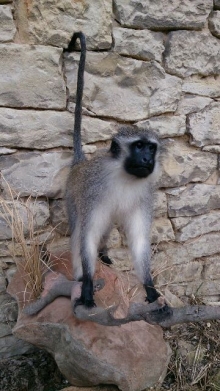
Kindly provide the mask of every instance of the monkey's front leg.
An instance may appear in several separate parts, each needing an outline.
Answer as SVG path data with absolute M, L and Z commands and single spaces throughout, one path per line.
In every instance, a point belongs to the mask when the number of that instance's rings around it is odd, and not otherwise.
M 147 295 L 146 300 L 150 303 L 151 303 L 157 300 L 158 302 L 160 301 L 161 308 L 157 309 L 159 310 L 152 311 L 156 322 L 161 321 L 169 316 L 171 316 L 173 312 L 171 307 L 168 306 L 165 300 L 165 298 L 160 295 L 155 288 L 154 285 L 152 278 L 149 272 L 146 276 L 145 279 L 144 285 Z
M 146 300 L 150 303 L 160 299 L 161 309 L 155 311 L 155 317 L 161 320 L 165 316 L 170 315 L 170 307 L 168 307 L 163 298 L 159 299 L 160 297 L 161 296 L 157 291 L 154 285 L 150 272 L 151 249 L 150 240 L 150 218 L 145 214 L 143 210 L 139 209 L 130 214 L 130 220 L 125 221 L 125 227 L 129 245 L 131 250 L 134 264 L 137 274 L 140 280 L 143 284 L 147 295 Z
M 134 265 L 137 275 L 144 286 L 147 294 L 147 300 L 151 303 L 155 301 L 160 295 L 156 290 L 154 286 L 153 281 L 151 277 L 150 270 L 151 249 L 150 240 L 151 218 L 147 214 L 145 209 L 138 208 L 131 212 L 129 216 L 125 221 L 125 229 L 128 242 L 132 255 Z
M 161 321 L 169 316 L 171 316 L 173 312 L 171 308 L 167 304 L 164 297 L 159 294 L 155 288 L 154 285 L 152 278 L 149 272 L 146 275 L 144 285 L 147 295 L 146 300 L 150 303 L 151 303 L 157 300 L 161 306 L 158 310 L 152 311 L 154 319 L 157 322 Z

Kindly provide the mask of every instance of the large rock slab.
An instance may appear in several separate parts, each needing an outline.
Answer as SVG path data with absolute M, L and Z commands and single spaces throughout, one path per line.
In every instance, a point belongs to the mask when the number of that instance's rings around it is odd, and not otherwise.
M 46 149 L 58 147 L 73 147 L 73 139 L 74 115 L 66 111 L 42 110 L 20 110 L 5 108 L 0 108 L 0 125 L 1 131 L 0 146 L 3 146 L 25 148 Z M 117 127 L 116 124 L 109 121 L 103 121 L 94 117 L 83 116 L 82 123 L 82 144 L 86 143 L 100 141 L 109 139 L 116 131 Z
M 56 151 L 51 151 L 49 152 L 23 152 L 11 155 L 12 156 L 4 156 L 0 157 L 0 169 L 5 179 L 13 190 L 22 197 L 31 195 L 35 197 L 44 196 L 51 198 L 60 198 L 64 195 L 65 187 L 65 183 L 67 178 L 68 170 L 71 160 L 72 152 Z M 8 189 L 8 185 L 3 180 L 2 187 L 6 193 Z
M 190 147 L 185 141 L 181 140 L 176 140 L 170 139 L 166 141 L 166 151 L 162 160 L 162 169 L 160 178 L 159 182 L 161 187 L 170 187 L 181 186 L 190 182 L 196 182 L 200 181 L 202 182 L 206 180 L 214 173 L 217 168 L 217 156 L 208 152 L 204 152 L 194 148 Z
M 186 116 L 184 115 L 175 116 L 173 115 L 161 115 L 157 117 L 151 117 L 150 119 L 143 121 L 138 122 L 136 125 L 139 128 L 145 128 L 145 127 L 149 128 L 153 130 L 162 138 L 180 136 L 185 134 L 186 130 Z
M 158 190 L 155 195 L 154 205 L 154 209 L 153 212 L 155 217 L 158 217 L 167 216 L 167 200 L 165 192 Z
M 206 258 L 205 257 L 204 268 L 204 278 L 208 280 L 214 280 L 219 279 L 220 275 L 220 256 L 218 253 L 218 255 Z
M 6 280 L 5 275 L 4 277 L 2 266 L 0 268 L 0 294 L 6 291 L 6 282 L 7 284 Z M 0 333 L 1 335 L 1 330 Z
M 12 334 L 12 329 L 16 323 L 18 312 L 17 308 L 17 304 L 14 299 L 5 292 L 0 294 L 0 309 L 1 307 L 0 316 L 0 360 L 3 359 L 9 358 L 16 355 L 21 355 L 33 351 L 33 345 L 18 338 Z
M 49 206 L 47 202 L 42 200 L 34 200 L 22 201 L 24 202 L 18 200 L 10 201 L 5 200 L 0 206 L 0 240 L 11 239 L 13 236 L 13 231 L 10 225 L 13 221 L 12 215 L 19 216 L 19 221 L 21 222 L 24 235 L 28 234 L 30 231 L 30 229 L 38 230 L 46 227 L 49 222 Z M 30 221 L 33 221 L 33 225 L 32 228 L 30 227 Z
M 203 282 L 195 280 L 187 284 L 186 289 L 186 295 L 190 296 L 194 295 L 198 297 L 205 297 L 207 301 L 208 298 L 209 300 L 209 296 L 216 296 L 218 299 L 219 295 L 219 288 L 220 280 L 215 280 L 203 281 Z
M 207 97 L 200 96 L 188 94 L 185 94 L 179 102 L 177 111 L 174 113 L 179 115 L 184 114 L 186 115 L 195 112 L 197 112 L 203 109 L 211 103 L 214 101 L 211 98 Z
M 7 257 L 11 255 L 8 247 L 8 242 L 4 241 L 0 241 L 0 247 L 1 257 Z
M 61 234 L 66 236 L 68 233 L 70 234 L 69 230 L 67 214 L 66 208 L 66 204 L 65 200 L 61 199 L 56 199 L 58 200 L 52 200 L 50 203 L 50 217 L 51 223 L 55 230 Z
M 136 28 L 148 28 L 157 30 L 184 29 L 199 29 L 204 26 L 206 20 L 212 8 L 213 4 L 212 0 L 202 0 L 204 1 L 197 0 L 193 1 L 187 0 L 178 0 L 174 1 L 166 0 L 162 2 L 161 1 L 141 0 L 114 0 L 116 19 L 124 26 Z
M 194 75 L 187 78 L 183 81 L 182 90 L 187 93 L 210 97 L 211 98 L 216 98 L 220 97 L 220 77 L 219 75 L 203 77 L 198 75 Z
M 165 217 L 161 217 L 159 218 L 154 219 L 152 226 L 151 235 L 151 242 L 154 243 L 159 243 L 163 241 L 175 240 L 175 237 L 171 223 L 169 219 Z
M 158 271 L 158 274 L 165 272 L 166 272 L 167 269 L 171 268 L 175 265 L 179 265 L 180 266 L 184 265 L 189 262 L 193 261 L 193 256 L 189 253 L 188 253 L 186 245 L 185 245 L 171 241 L 167 243 L 165 242 L 160 243 L 157 247 L 157 252 L 153 253 L 152 260 L 152 269 Z M 184 282 L 184 273 L 182 276 L 182 282 Z M 172 281 L 167 280 L 167 284 L 171 283 Z
M 202 147 L 207 145 L 211 145 L 220 144 L 220 129 L 219 125 L 220 119 L 220 103 L 214 103 L 199 112 L 192 114 L 188 116 L 188 131 L 191 136 L 190 143 L 197 146 Z
M 25 43 L 51 45 L 66 48 L 72 37 L 74 32 L 79 31 L 83 31 L 87 38 L 87 45 L 88 49 L 110 49 L 112 41 L 111 31 L 112 21 L 112 5 L 110 0 L 86 0 L 82 1 L 58 0 L 56 2 L 49 0 L 34 0 L 28 3 L 24 0 L 21 0 L 15 3 L 16 15 L 20 39 Z
M 144 60 L 155 60 L 162 63 L 162 54 L 164 50 L 164 36 L 162 33 L 149 31 L 150 30 L 134 30 L 118 27 L 113 28 L 114 49 L 117 53 L 131 57 Z
M 20 310 L 17 324 L 13 331 L 16 336 L 47 350 L 54 356 L 60 370 L 73 386 L 89 386 L 101 384 L 115 384 L 123 391 L 139 391 L 161 382 L 165 374 L 170 353 L 169 349 L 163 338 L 161 327 L 149 325 L 142 321 L 124 325 L 120 327 L 107 327 L 88 321 L 80 321 L 74 317 L 70 298 L 59 297 L 36 315 L 30 317 L 21 312 L 24 304 L 24 295 L 18 293 L 24 289 L 21 275 L 18 274 L 10 285 L 10 293 L 17 298 Z M 121 288 L 126 293 L 126 286 L 131 283 L 120 274 L 120 276 L 105 266 L 100 266 L 97 271 L 96 278 L 104 277 L 106 282 L 105 288 L 95 294 L 95 299 L 98 305 L 106 306 L 120 302 L 118 315 L 122 317 L 126 307 L 121 295 Z M 62 255 L 62 262 L 57 266 L 70 278 L 71 274 L 69 261 Z M 48 289 L 49 285 L 44 288 Z
M 0 47 L 0 67 L 1 71 L 0 78 L 1 89 L 0 96 L 0 106 L 24 108 L 28 107 L 52 109 L 64 109 L 66 105 L 66 87 L 63 79 L 61 61 L 62 50 L 57 48 L 50 47 L 13 44 L 2 44 Z
M 172 219 L 172 224 L 175 230 L 176 234 L 176 240 L 181 242 L 212 232 L 216 232 L 220 231 L 220 211 L 216 210 L 217 211 L 212 211 L 208 214 L 203 215 L 194 217 L 180 217 Z
M 170 217 L 185 216 L 194 216 L 204 214 L 209 212 L 212 210 L 220 208 L 220 187 L 215 185 L 201 184 L 194 184 L 196 185 L 191 185 L 184 189 L 180 189 L 174 194 L 168 194 L 168 214 Z
M 218 38 L 220 38 L 220 12 L 218 11 L 213 11 L 210 16 L 208 22 L 209 28 L 212 34 Z
M 161 243 L 157 246 L 157 250 L 153 256 L 153 261 L 152 265 L 157 274 L 155 284 L 168 286 L 171 291 L 180 297 L 194 295 L 198 296 L 215 295 L 219 293 L 219 286 L 217 287 L 219 280 L 215 279 L 215 284 L 211 285 L 210 278 L 204 275 L 205 258 L 202 255 L 207 254 L 212 255 L 216 257 L 218 253 L 218 249 L 219 233 L 215 236 L 211 235 L 205 235 L 192 241 L 186 242 L 183 244 L 171 242 L 165 243 L 166 242 Z
M 163 271 L 160 273 L 158 273 L 157 280 L 157 284 L 159 284 L 159 286 L 164 286 L 169 285 L 169 283 L 173 284 L 182 283 L 182 282 L 186 283 L 197 280 L 201 279 L 201 275 L 203 268 L 203 267 L 202 263 L 197 261 L 189 262 L 185 260 L 184 264 L 176 265 L 171 266 L 173 267 L 168 267 Z
M 56 235 L 53 241 L 49 240 L 46 247 L 49 252 L 53 252 L 53 253 L 57 252 L 61 253 L 62 252 L 70 251 L 70 238 L 68 237 L 57 237 L 57 235 Z
M 195 74 L 199 74 L 204 76 L 220 74 L 220 43 L 218 39 L 207 32 L 199 32 L 185 31 L 181 31 L 177 31 L 171 32 L 168 36 L 165 53 L 165 68 L 167 72 L 182 77 L 186 77 Z
M 8 42 L 13 41 L 14 36 L 16 31 L 15 25 L 13 19 L 13 17 L 12 13 L 11 6 L 7 5 L 0 5 L 0 42 Z
M 0 359 L 3 359 L 10 358 L 14 356 L 26 354 L 30 353 L 34 350 L 33 346 L 29 343 L 23 341 L 23 340 L 16 337 L 11 334 L 7 334 L 9 335 L 4 335 L 0 340 Z
M 128 121 L 138 121 L 152 116 L 175 111 L 181 94 L 181 80 L 175 76 L 167 75 L 162 67 L 156 61 L 146 62 L 122 57 L 115 53 L 94 53 L 90 52 L 87 57 L 85 76 L 85 84 L 83 101 L 83 105 L 96 115 Z M 67 85 L 70 92 L 70 99 L 75 101 L 76 85 L 76 78 L 79 58 L 78 54 L 70 54 L 66 55 L 65 64 L 67 81 Z
M 179 243 L 170 242 L 166 243 L 164 242 L 159 244 L 157 248 L 157 252 L 153 256 L 153 268 L 159 270 L 166 272 L 171 272 L 173 271 L 168 269 L 174 265 L 180 265 L 183 269 L 182 274 L 176 278 L 181 278 L 182 282 L 186 282 L 188 278 L 193 279 L 193 275 L 191 275 L 191 278 L 184 275 L 184 266 L 196 259 L 200 262 L 200 258 L 204 257 L 213 256 L 219 253 L 219 248 L 220 232 L 212 232 L 214 233 L 209 233 L 188 241 L 183 244 Z M 202 270 L 198 266 L 198 273 L 197 278 L 199 278 Z M 167 279 L 166 283 L 172 282 Z M 190 271 L 188 275 L 190 276 Z
M 201 149 L 204 151 L 206 151 L 219 154 L 220 152 L 220 145 L 209 145 L 205 146 Z M 218 176 L 218 171 L 217 174 Z

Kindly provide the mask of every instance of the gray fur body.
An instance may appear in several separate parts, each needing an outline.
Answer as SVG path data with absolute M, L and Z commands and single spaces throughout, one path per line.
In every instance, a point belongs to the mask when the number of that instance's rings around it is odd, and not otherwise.
M 152 219 L 153 201 L 159 166 L 159 140 L 152 131 L 123 128 L 114 138 L 121 145 L 121 153 L 119 158 L 113 158 L 110 151 L 104 151 L 88 161 L 84 160 L 72 165 L 68 179 L 66 196 L 68 213 L 71 230 L 71 244 L 73 260 L 74 276 L 77 280 L 83 276 L 83 259 L 87 259 L 87 266 L 89 273 L 93 278 L 98 251 L 105 247 L 105 242 L 112 227 L 115 223 L 122 228 L 126 235 L 136 272 L 143 285 L 150 274 L 150 260 L 151 256 L 150 243 L 150 232 Z M 140 137 L 157 143 L 158 147 L 156 154 L 154 172 L 145 178 L 138 178 L 126 172 L 123 166 L 123 162 L 129 153 L 129 145 Z

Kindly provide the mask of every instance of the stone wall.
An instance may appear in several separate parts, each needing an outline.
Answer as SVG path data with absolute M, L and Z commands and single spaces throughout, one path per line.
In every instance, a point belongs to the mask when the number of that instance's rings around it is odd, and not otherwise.
M 219 254 L 220 232 L 220 189 L 219 185 L 220 119 L 220 0 L 204 0 L 154 0 L 109 0 L 17 0 L 14 4 L 7 0 L 0 0 L 0 169 L 5 179 L 1 182 L 2 193 L 9 205 L 11 201 L 7 183 L 23 200 L 32 195 L 31 208 L 35 217 L 35 228 L 41 230 L 41 239 L 46 242 L 49 249 L 68 249 L 68 231 L 63 199 L 65 180 L 71 157 L 73 118 L 79 52 L 70 53 L 65 52 L 74 31 L 83 30 L 87 37 L 88 50 L 85 77 L 83 129 L 83 148 L 88 157 L 100 147 L 109 145 L 109 140 L 121 124 L 134 124 L 138 127 L 145 125 L 156 130 L 163 140 L 167 150 L 163 160 L 159 191 L 155 204 L 155 218 L 152 231 L 153 257 L 152 265 L 158 286 L 180 296 L 199 296 L 205 301 L 218 301 L 220 293 L 220 258 Z M 16 268 L 11 255 L 11 234 L 0 211 L 0 357 L 6 357 L 27 351 L 32 347 L 14 338 L 10 332 L 16 319 L 16 306 L 6 292 L 6 288 Z M 110 254 L 118 268 L 125 271 L 130 268 L 129 257 L 125 240 L 115 228 L 109 240 Z M 28 220 L 22 203 L 18 198 L 16 205 L 23 218 L 26 232 L 28 232 Z

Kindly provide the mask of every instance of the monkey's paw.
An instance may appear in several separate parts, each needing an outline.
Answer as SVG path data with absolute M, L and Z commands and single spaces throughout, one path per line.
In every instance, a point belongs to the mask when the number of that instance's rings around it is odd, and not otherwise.
M 87 308 L 88 309 L 90 309 L 96 307 L 96 305 L 93 299 L 92 300 L 84 299 L 80 297 L 81 298 L 76 299 L 73 306 L 74 312 L 75 312 L 76 307 L 81 306 L 81 305 Z

